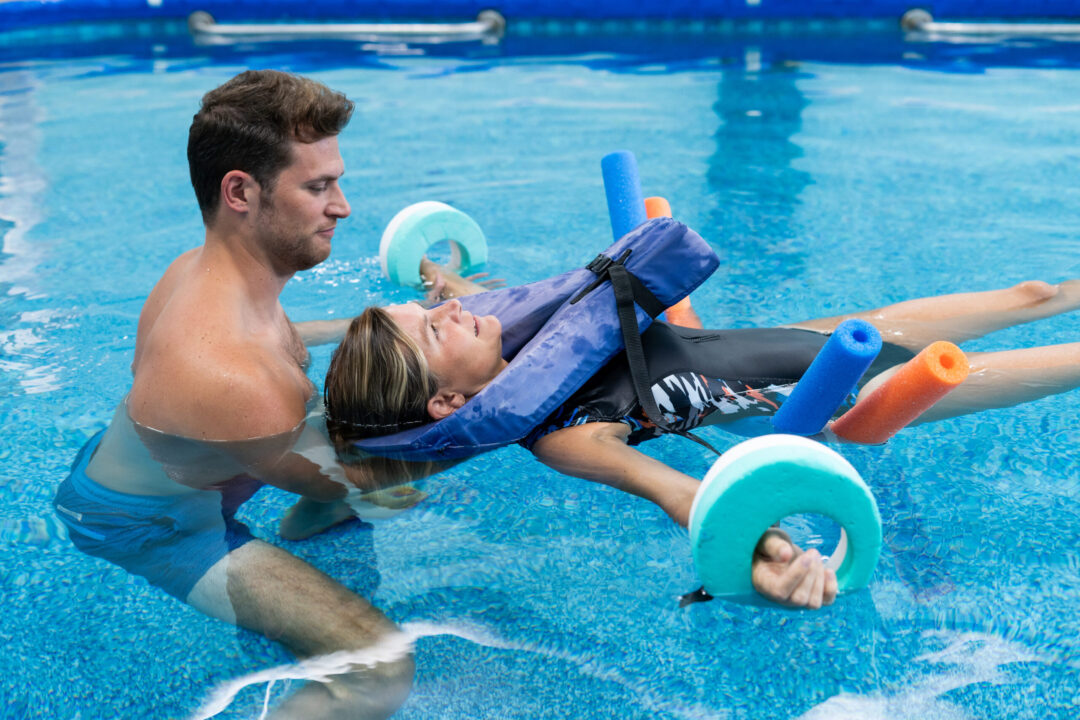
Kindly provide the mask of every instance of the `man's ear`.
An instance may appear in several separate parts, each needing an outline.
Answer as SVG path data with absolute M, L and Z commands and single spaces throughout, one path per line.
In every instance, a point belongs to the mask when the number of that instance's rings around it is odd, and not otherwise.
M 462 394 L 445 390 L 440 390 L 436 395 L 429 399 L 427 406 L 429 415 L 436 420 L 440 420 L 450 415 L 457 409 L 463 406 L 466 400 Z
M 240 213 L 246 213 L 253 209 L 260 188 L 251 175 L 239 170 L 231 170 L 223 178 L 221 184 L 222 201 L 229 208 Z

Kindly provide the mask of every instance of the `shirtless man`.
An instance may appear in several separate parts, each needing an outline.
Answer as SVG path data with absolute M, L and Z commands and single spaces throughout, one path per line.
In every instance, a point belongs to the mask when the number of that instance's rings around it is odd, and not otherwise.
M 394 625 L 367 601 L 301 560 L 254 537 L 234 515 L 264 482 L 298 494 L 303 500 L 283 524 L 284 534 L 298 537 L 312 516 L 322 518 L 321 528 L 352 513 L 326 513 L 361 492 L 426 475 L 446 465 L 369 461 L 340 465 L 321 424 L 321 405 L 305 372 L 308 345 L 340 341 L 350 320 L 291 323 L 278 300 L 285 283 L 298 271 L 310 268 L 328 258 L 335 226 L 351 212 L 338 183 L 344 169 L 336 137 L 350 119 L 353 103 L 317 82 L 273 71 L 245 72 L 206 95 L 190 129 L 188 153 L 192 181 L 206 227 L 205 243 L 174 260 L 150 295 L 139 318 L 131 390 L 118 407 L 108 428 L 87 442 L 57 493 L 55 507 L 78 548 L 126 569 L 207 614 L 263 634 L 303 657 L 364 648 L 395 633 Z M 414 662 L 407 656 L 305 686 L 276 708 L 276 717 L 387 717 L 403 702 L 411 684 Z M 792 546 L 783 538 L 770 538 L 766 596 L 787 598 L 801 584 L 818 588 L 793 604 L 816 608 L 833 595 L 820 564 L 796 563 Z M 442 295 L 472 291 L 447 287 Z
M 336 136 L 350 119 L 354 103 L 314 81 L 274 71 L 248 71 L 207 94 L 190 128 L 188 154 L 192 181 L 206 228 L 205 244 L 181 255 L 171 264 L 146 301 L 138 325 L 131 389 L 109 427 L 89 442 L 57 494 L 56 507 L 78 548 L 128 569 L 203 612 L 278 640 L 300 657 L 363 648 L 396 632 L 393 624 L 366 600 L 293 555 L 255 538 L 232 515 L 264 482 L 314 500 L 329 501 L 346 496 L 346 483 L 366 480 L 325 460 L 330 449 L 314 423 L 306 421 L 317 393 L 306 375 L 307 345 L 339 341 L 348 320 L 291 323 L 278 299 L 285 284 L 297 271 L 311 268 L 328 257 L 336 224 L 351 212 L 338 181 L 345 171 Z M 309 683 L 278 707 L 276 717 L 387 717 L 402 703 L 411 685 L 413 661 L 409 656 L 320 683 Z

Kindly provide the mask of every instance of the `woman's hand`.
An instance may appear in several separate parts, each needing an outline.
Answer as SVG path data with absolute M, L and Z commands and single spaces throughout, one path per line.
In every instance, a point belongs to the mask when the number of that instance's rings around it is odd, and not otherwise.
M 815 550 L 803 551 L 792 543 L 788 535 L 777 528 L 771 528 L 763 534 L 755 550 L 752 565 L 752 581 L 756 590 L 767 599 L 782 605 L 795 608 L 817 609 L 834 601 L 837 593 L 837 581 L 834 571 L 825 567 L 820 554 Z
M 437 265 L 425 257 L 421 261 L 420 273 L 425 285 L 425 305 L 432 305 L 456 297 L 461 297 L 505 286 L 505 280 L 498 278 L 488 278 L 488 273 L 479 273 L 462 277 L 452 268 Z

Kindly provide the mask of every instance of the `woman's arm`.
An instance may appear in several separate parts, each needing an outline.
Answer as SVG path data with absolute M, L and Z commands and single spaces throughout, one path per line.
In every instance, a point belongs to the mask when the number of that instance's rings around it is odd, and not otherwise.
M 688 524 L 690 508 L 699 485 L 697 480 L 625 444 L 631 429 L 622 423 L 588 423 L 558 430 L 541 438 L 533 447 L 533 452 L 544 464 L 566 474 L 605 484 L 649 500 L 661 507 L 675 521 L 684 527 Z M 756 590 L 769 600 L 792 607 L 818 608 L 833 602 L 837 591 L 835 573 L 825 567 L 817 550 L 802 552 L 782 531 L 771 529 L 762 536 L 754 553 L 753 566 L 753 583 Z
M 487 273 L 480 273 L 462 278 L 456 271 L 435 264 L 425 257 L 421 262 L 421 276 L 426 284 L 425 305 L 432 305 L 449 299 L 478 293 L 504 286 L 506 281 L 499 279 L 487 279 Z M 291 323 L 305 346 L 311 347 L 326 344 L 340 342 L 349 327 L 352 317 L 336 319 L 303 321 Z
M 649 500 L 662 508 L 675 522 L 684 527 L 688 525 L 690 509 L 699 484 L 697 480 L 666 465 L 625 444 L 631 428 L 621 423 L 587 423 L 581 425 L 560 429 L 541 438 L 532 448 L 533 453 L 545 464 L 562 473 L 605 484 Z

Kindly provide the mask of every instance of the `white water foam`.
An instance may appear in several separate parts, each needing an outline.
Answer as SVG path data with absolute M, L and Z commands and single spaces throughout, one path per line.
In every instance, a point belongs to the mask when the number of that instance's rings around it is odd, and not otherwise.
M 249 686 L 267 683 L 261 719 L 265 720 L 269 711 L 269 700 L 273 684 L 280 680 L 294 680 L 326 682 L 335 676 L 350 674 L 360 667 L 372 667 L 378 664 L 400 660 L 411 654 L 416 641 L 425 637 L 448 635 L 491 648 L 529 652 L 576 665 L 583 674 L 604 681 L 614 683 L 630 690 L 644 709 L 668 714 L 684 720 L 725 720 L 730 714 L 699 705 L 688 705 L 664 697 L 643 682 L 627 676 L 616 668 L 604 666 L 598 658 L 569 652 L 536 644 L 505 641 L 482 629 L 427 623 L 403 624 L 400 631 L 363 650 L 337 652 L 255 672 L 218 685 L 193 716 L 191 720 L 207 720 L 227 709 L 239 692 Z
M 1000 669 L 1002 665 L 1019 662 L 1042 661 L 1028 649 L 995 636 L 978 633 L 964 633 L 954 636 L 947 648 L 917 657 L 916 662 L 953 666 L 951 671 L 927 675 L 909 687 L 894 693 L 876 692 L 865 695 L 845 693 L 832 697 L 800 716 L 799 720 L 974 720 L 975 716 L 941 698 L 948 692 L 977 683 L 1002 684 L 1010 680 Z M 933 631 L 928 636 L 952 635 L 943 631 Z

